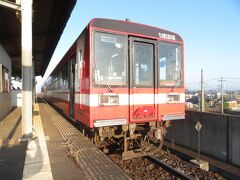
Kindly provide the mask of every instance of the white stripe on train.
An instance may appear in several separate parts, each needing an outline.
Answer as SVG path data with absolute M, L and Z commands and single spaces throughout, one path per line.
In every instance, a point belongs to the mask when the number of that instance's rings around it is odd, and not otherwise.
M 119 105 L 129 105 L 129 99 L 130 101 L 130 105 L 139 105 L 150 104 L 154 104 L 153 97 L 154 99 L 154 95 L 152 94 L 131 94 L 129 98 L 129 94 L 118 94 L 119 96 Z M 99 106 L 99 94 L 75 94 L 75 103 L 93 107 L 95 106 Z M 178 102 L 176 103 L 185 103 L 185 93 L 174 93 L 164 94 L 160 93 L 162 94 L 156 94 L 155 97 L 155 102 L 157 102 L 157 104 L 167 104 L 167 96 L 170 95 L 174 94 L 175 95 L 179 95 L 180 98 Z M 52 97 L 64 100 L 65 101 L 69 101 L 70 97 L 68 93 L 64 94 L 56 92 L 48 92 L 48 97 Z

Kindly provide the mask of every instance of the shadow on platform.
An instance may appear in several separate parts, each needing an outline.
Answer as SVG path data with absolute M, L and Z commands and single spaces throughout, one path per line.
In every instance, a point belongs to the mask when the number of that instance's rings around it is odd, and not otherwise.
M 0 150 L 0 179 L 5 180 L 13 179 L 15 180 L 22 179 L 24 166 L 25 159 L 27 146 L 27 142 L 24 142 L 17 145 L 12 146 L 4 147 Z

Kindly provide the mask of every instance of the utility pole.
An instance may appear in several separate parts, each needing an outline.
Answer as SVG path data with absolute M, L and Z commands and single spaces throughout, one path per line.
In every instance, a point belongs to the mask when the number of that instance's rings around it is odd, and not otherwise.
M 224 109 L 223 96 L 223 83 L 224 81 L 222 77 L 221 78 L 220 80 L 221 84 L 221 113 L 223 114 L 224 113 Z
M 204 112 L 205 112 L 205 100 L 204 91 L 203 84 L 204 86 L 203 77 L 203 71 L 201 68 L 201 111 Z

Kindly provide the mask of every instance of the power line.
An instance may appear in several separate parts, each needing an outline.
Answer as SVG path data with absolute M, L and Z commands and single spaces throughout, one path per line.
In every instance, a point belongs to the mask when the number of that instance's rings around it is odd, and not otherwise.
M 240 79 L 240 78 L 232 77 L 223 77 L 221 78 L 228 79 Z
M 231 88 L 231 91 L 236 91 L 240 90 L 240 78 L 228 77 L 222 77 L 218 78 L 214 78 L 206 80 L 201 84 L 201 82 L 196 82 L 186 83 L 185 85 L 186 89 L 190 90 L 191 91 L 200 91 L 201 93 L 201 87 L 202 85 L 204 90 L 205 88 L 205 91 L 217 91 L 221 93 L 219 94 L 223 94 L 224 91 L 229 91 Z M 220 81 L 220 86 L 219 84 Z M 222 88 L 221 86 L 222 83 Z M 222 80 L 224 81 L 221 81 Z M 201 98 L 201 95 L 200 96 Z M 200 107 L 201 109 L 201 106 Z

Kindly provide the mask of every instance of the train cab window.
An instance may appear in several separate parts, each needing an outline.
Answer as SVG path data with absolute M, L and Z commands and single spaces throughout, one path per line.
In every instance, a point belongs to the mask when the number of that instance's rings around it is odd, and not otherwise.
M 126 79 L 127 67 L 127 37 L 116 35 L 104 33 L 97 32 L 95 33 L 94 54 L 94 60 L 93 81 L 95 85 L 104 85 L 108 84 L 109 85 L 126 85 L 127 77 Z
M 160 86 L 164 87 L 176 87 L 181 86 L 183 81 L 182 70 L 182 54 L 181 47 L 180 45 L 167 43 L 159 42 L 159 70 L 158 68 L 159 75 L 159 81 Z
M 6 93 L 10 92 L 10 79 L 8 69 L 6 68 L 1 64 L 0 65 L 0 93 Z

